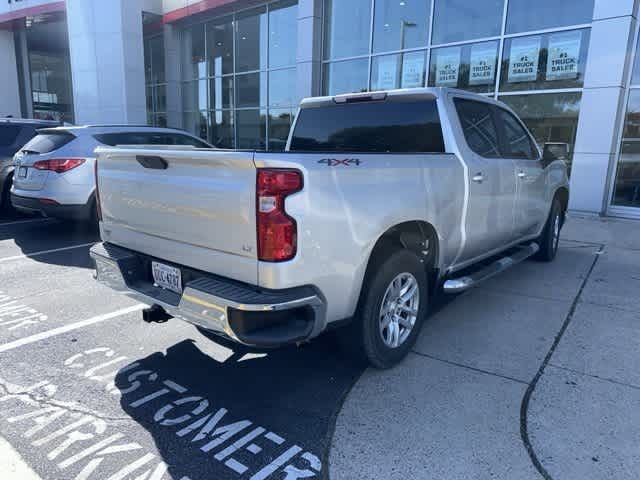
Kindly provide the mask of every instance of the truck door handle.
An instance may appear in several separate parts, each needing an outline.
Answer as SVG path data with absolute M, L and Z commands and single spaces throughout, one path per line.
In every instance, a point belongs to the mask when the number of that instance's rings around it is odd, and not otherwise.
M 527 175 L 526 174 L 524 171 L 520 171 L 518 174 L 518 178 L 522 179 L 526 178 Z
M 472 181 L 476 183 L 480 183 L 481 185 L 485 179 L 484 175 L 480 172 L 479 171 L 472 179 Z

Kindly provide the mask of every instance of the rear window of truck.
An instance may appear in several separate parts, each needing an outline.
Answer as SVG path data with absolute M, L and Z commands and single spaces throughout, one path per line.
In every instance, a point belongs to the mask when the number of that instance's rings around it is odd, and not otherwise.
M 441 153 L 445 151 L 442 131 L 436 101 L 431 99 L 418 101 L 376 101 L 327 105 L 305 108 L 300 111 L 291 142 L 290 151 L 305 152 L 422 153 Z

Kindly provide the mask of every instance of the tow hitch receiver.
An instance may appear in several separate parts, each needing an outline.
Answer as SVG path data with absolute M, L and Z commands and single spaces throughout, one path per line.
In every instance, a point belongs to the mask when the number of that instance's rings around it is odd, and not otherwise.
M 142 311 L 143 321 L 147 323 L 165 323 L 173 317 L 166 312 L 161 306 L 156 304 Z

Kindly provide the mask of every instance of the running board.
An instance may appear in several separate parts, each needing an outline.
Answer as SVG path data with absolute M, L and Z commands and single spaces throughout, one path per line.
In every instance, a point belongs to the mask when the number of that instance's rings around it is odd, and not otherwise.
M 533 243 L 519 248 L 514 254 L 504 257 L 489 265 L 468 275 L 459 278 L 447 280 L 444 284 L 444 293 L 449 294 L 461 293 L 503 272 L 536 254 L 541 249 L 537 243 Z

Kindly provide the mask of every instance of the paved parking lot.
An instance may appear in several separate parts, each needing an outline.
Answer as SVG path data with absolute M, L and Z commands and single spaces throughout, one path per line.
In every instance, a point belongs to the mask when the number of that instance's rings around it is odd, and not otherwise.
M 559 258 L 552 266 L 528 262 L 476 290 L 442 303 L 430 319 L 409 359 L 392 371 L 362 371 L 342 357 L 331 337 L 300 347 L 261 353 L 211 341 L 190 326 L 174 320 L 160 326 L 142 323 L 139 305 L 95 283 L 87 250 L 97 235 L 49 219 L 0 219 L 0 464 L 1 478 L 181 480 L 218 479 L 433 479 L 637 478 L 640 467 L 640 325 L 640 227 L 637 223 L 573 218 L 566 229 Z

